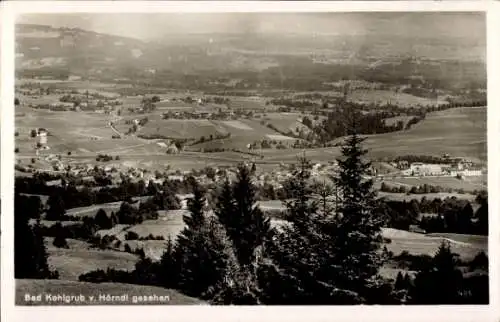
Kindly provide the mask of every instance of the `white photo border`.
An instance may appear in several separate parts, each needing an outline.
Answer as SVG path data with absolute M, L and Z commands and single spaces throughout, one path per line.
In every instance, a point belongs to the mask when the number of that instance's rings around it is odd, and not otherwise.
M 1 318 L 5 321 L 110 321 L 114 320 L 183 321 L 286 321 L 398 321 L 500 321 L 499 272 L 500 219 L 499 194 L 500 173 L 498 169 L 500 162 L 499 154 L 500 114 L 496 110 L 500 105 L 500 3 L 491 1 L 306 1 L 136 1 L 9 1 L 0 3 L 1 13 L 0 25 L 1 29 L 1 83 L 1 206 Z M 37 13 L 105 13 L 232 12 L 312 12 L 367 12 L 371 11 L 384 12 L 485 12 L 487 16 L 488 120 L 487 127 L 488 149 L 488 184 L 490 229 L 489 233 L 490 285 L 490 304 L 486 306 L 463 305 L 459 306 L 256 306 L 249 307 L 217 306 L 49 306 L 28 307 L 15 305 L 13 215 L 14 183 L 14 79 L 14 29 L 15 17 L 20 14 Z

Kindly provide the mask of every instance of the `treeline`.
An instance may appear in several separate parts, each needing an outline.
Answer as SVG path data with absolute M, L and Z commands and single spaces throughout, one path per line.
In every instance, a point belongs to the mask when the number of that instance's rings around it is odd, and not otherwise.
M 411 225 L 417 225 L 428 233 L 452 233 L 467 234 L 488 235 L 488 206 L 487 195 L 483 193 L 477 196 L 476 201 L 480 206 L 475 212 L 470 202 L 454 198 L 455 197 L 442 199 L 437 198 L 430 200 L 424 197 L 419 202 L 416 198 L 410 201 L 403 201 L 383 200 L 378 204 L 377 209 L 387 220 L 387 226 L 398 229 L 409 230 Z M 428 214 L 423 216 L 420 214 Z
M 421 194 L 440 193 L 444 192 L 447 193 L 451 193 L 455 190 L 450 187 L 445 188 L 445 187 L 438 186 L 426 184 L 419 186 L 413 186 L 409 187 L 404 185 L 390 185 L 384 182 L 382 182 L 380 191 L 384 192 L 393 193 Z M 457 192 L 462 194 L 466 192 L 462 189 L 458 189 Z
M 451 251 L 448 243 L 443 243 L 434 256 L 424 255 L 410 255 L 406 250 L 391 259 L 398 262 L 398 268 L 418 272 L 414 278 L 410 274 L 399 271 L 394 284 L 395 291 L 402 299 L 403 304 L 425 304 L 429 305 L 444 304 L 489 304 L 488 256 L 483 252 L 478 253 L 471 261 L 465 262 L 461 260 L 459 256 Z
M 64 204 L 64 209 L 90 206 L 96 204 L 108 203 L 126 200 L 131 200 L 132 197 L 149 196 L 153 196 L 159 193 L 170 195 L 189 193 L 189 180 L 167 180 L 161 185 L 151 181 L 147 184 L 142 180 L 137 182 L 133 182 L 129 180 L 122 181 L 118 186 L 110 187 L 105 186 L 97 190 L 93 190 L 87 187 L 77 189 L 73 182 L 63 179 L 61 186 L 51 186 L 47 185 L 45 180 L 37 175 L 31 178 L 27 177 L 16 177 L 15 182 L 16 193 L 43 195 L 49 196 L 49 201 L 55 200 L 59 203 Z M 54 177 L 59 179 L 61 177 Z
M 403 156 L 399 156 L 394 159 L 394 162 L 407 162 L 408 164 L 420 162 L 420 163 L 435 164 L 447 164 L 452 163 L 452 160 L 441 157 L 436 156 L 424 155 L 405 155 Z
M 385 119 L 389 117 L 386 113 L 376 113 L 366 114 L 356 111 L 354 116 L 349 106 L 348 106 L 329 113 L 326 120 L 324 120 L 318 125 L 313 128 L 315 134 L 319 141 L 325 143 L 340 137 L 347 136 L 353 125 L 351 120 L 356 118 L 355 131 L 360 134 L 378 134 L 404 130 L 403 122 L 396 123 L 395 125 L 387 125 Z

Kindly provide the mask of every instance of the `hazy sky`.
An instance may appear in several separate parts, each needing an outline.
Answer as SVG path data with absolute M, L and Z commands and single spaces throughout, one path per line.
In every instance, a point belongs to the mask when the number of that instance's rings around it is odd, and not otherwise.
M 18 17 L 18 22 L 49 25 L 56 27 L 77 27 L 88 30 L 143 39 L 155 39 L 171 33 L 221 33 L 225 32 L 238 33 L 250 32 L 271 33 L 281 33 L 367 35 L 373 34 L 384 35 L 405 35 L 413 37 L 423 36 L 475 38 L 485 42 L 486 26 L 484 13 L 370 13 L 303 13 L 299 14 L 291 13 L 282 14 L 250 13 L 210 13 L 202 14 L 196 13 L 174 14 L 170 13 L 106 14 L 41 14 Z

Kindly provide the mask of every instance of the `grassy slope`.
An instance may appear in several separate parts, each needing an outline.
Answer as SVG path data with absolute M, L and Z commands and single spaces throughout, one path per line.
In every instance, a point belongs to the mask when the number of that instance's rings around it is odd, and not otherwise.
M 392 157 L 404 155 L 433 155 L 440 156 L 446 152 L 454 156 L 466 157 L 473 160 L 486 161 L 486 108 L 457 108 L 428 114 L 427 118 L 407 131 L 366 136 L 365 146 L 368 150 L 369 157 L 374 158 Z M 262 152 L 265 156 L 265 161 L 286 162 L 296 162 L 298 156 L 302 154 L 303 149 L 290 149 L 286 150 L 263 150 Z M 306 149 L 306 156 L 314 162 L 323 162 L 332 161 L 341 154 L 338 147 L 326 148 Z
M 60 275 L 60 279 L 77 281 L 80 275 L 98 269 L 105 269 L 109 267 L 120 269 L 129 270 L 133 269 L 139 258 L 135 255 L 118 251 L 89 248 L 90 244 L 77 240 L 67 239 L 70 249 L 57 248 L 52 245 L 53 238 L 45 238 L 46 243 L 49 256 L 49 264 L 52 269 L 56 269 Z
M 481 251 L 487 252 L 487 237 L 472 235 L 448 234 L 432 234 L 426 235 L 388 228 L 383 228 L 383 236 L 391 239 L 391 243 L 387 245 L 388 250 L 392 251 L 395 255 L 399 255 L 402 251 L 406 250 L 411 254 L 425 254 L 433 256 L 443 240 L 449 241 L 452 251 L 458 253 L 463 260 L 470 260 Z
M 440 156 L 446 152 L 454 156 L 462 156 L 474 159 L 486 160 L 486 108 L 458 108 L 439 112 L 428 114 L 425 120 L 417 124 L 409 130 L 402 133 L 398 132 L 383 134 L 369 137 L 366 142 L 366 148 L 369 148 L 371 156 L 391 156 L 408 154 L 421 155 L 427 155 L 431 154 Z
M 70 303 L 52 302 L 51 305 L 99 305 L 120 304 L 124 305 L 141 304 L 183 305 L 202 305 L 206 303 L 198 299 L 189 297 L 174 290 L 157 287 L 116 283 L 87 283 L 59 280 L 24 280 L 18 279 L 16 282 L 16 305 L 30 305 L 24 301 L 25 294 L 52 294 L 56 295 L 61 294 L 77 296 L 81 294 L 85 296 L 86 301 L 81 303 Z M 170 297 L 169 301 L 159 302 L 133 303 L 132 300 L 133 296 L 150 296 L 149 295 L 166 296 Z M 97 301 L 99 294 L 115 296 L 120 296 L 127 293 L 129 301 L 123 302 L 115 301 L 111 303 L 104 301 Z M 94 296 L 96 300 L 94 303 L 90 301 L 89 296 Z M 42 302 L 37 305 L 45 305 L 50 304 L 47 302 Z

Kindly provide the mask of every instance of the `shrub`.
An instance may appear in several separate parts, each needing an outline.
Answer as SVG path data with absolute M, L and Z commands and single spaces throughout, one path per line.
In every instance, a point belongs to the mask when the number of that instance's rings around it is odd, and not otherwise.
M 125 236 L 125 239 L 128 240 L 137 240 L 139 239 L 139 235 L 137 233 L 130 231 L 128 231 Z
M 65 238 L 61 236 L 56 236 L 53 242 L 53 245 L 58 248 L 64 248 L 68 249 L 69 247 Z

